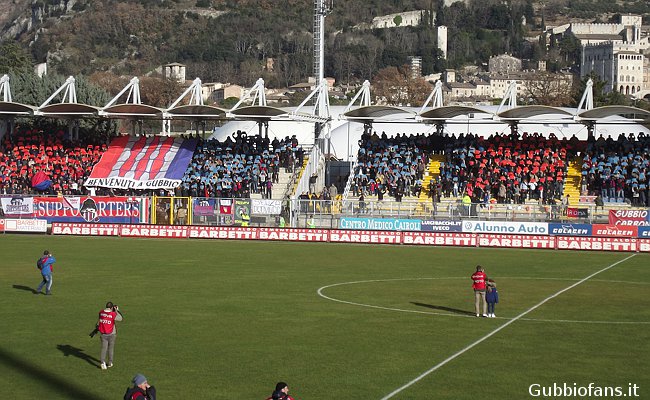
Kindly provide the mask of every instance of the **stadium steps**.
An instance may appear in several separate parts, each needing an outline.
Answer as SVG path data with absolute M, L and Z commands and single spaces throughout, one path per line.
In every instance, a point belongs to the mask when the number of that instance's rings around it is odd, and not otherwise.
M 299 183 L 303 176 L 304 172 L 309 160 L 309 154 L 305 154 L 304 156 L 303 163 L 298 174 L 296 179 L 290 192 L 290 197 L 292 197 L 296 196 L 296 191 Z
M 569 203 L 571 206 L 575 206 L 579 204 L 580 194 L 580 189 L 582 161 L 580 157 L 577 157 L 572 160 L 569 163 L 563 191 L 564 195 L 569 195 Z
M 271 199 L 283 199 L 284 194 L 291 179 L 292 174 L 289 172 L 287 172 L 285 168 L 280 168 L 280 171 L 278 175 L 278 183 L 274 183 L 272 188 L 272 192 Z M 251 199 L 262 199 L 262 193 L 251 193 L 250 196 Z
M 418 213 L 427 214 L 431 214 L 431 203 L 429 191 L 429 187 L 430 183 L 433 179 L 437 179 L 440 174 L 440 166 L 446 159 L 445 155 L 441 154 L 434 154 L 431 155 L 427 170 L 423 178 L 422 186 L 422 190 L 418 199 L 419 203 L 416 207 L 415 211 Z

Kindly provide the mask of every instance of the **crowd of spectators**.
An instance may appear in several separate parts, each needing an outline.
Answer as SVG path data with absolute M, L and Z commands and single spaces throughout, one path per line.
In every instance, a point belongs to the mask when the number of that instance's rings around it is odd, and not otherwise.
M 408 136 L 399 134 L 389 139 L 384 132 L 380 137 L 376 132 L 372 134 L 363 134 L 359 142 L 359 148 L 352 186 L 353 196 L 376 196 L 381 202 L 385 195 L 393 197 L 397 201 L 401 201 L 404 196 L 419 196 L 422 189 L 422 182 L 425 169 L 426 170 L 431 150 L 431 139 L 421 134 Z
M 530 199 L 553 205 L 562 198 L 564 182 L 567 170 L 568 158 L 578 150 L 580 143 L 576 137 L 561 141 L 552 133 L 546 137 L 538 133 L 524 133 L 520 135 L 516 132 L 509 135 L 494 134 L 486 138 L 471 134 L 467 135 L 462 134 L 457 138 L 449 142 L 445 150 L 446 161 L 441 163 L 439 180 L 432 183 L 430 189 L 433 195 L 448 197 L 456 197 L 468 195 L 473 203 L 486 203 L 491 202 L 520 204 Z
M 581 190 L 582 194 L 600 196 L 604 202 L 623 202 L 628 201 L 634 206 L 648 206 L 650 198 L 648 175 L 650 171 L 650 137 L 640 133 L 637 138 L 632 134 L 620 134 L 616 141 L 610 135 L 606 139 L 601 135 L 597 140 L 593 139 L 589 141 L 583 158 Z
M 180 186 L 176 190 L 177 196 L 239 198 L 247 198 L 253 193 L 261 194 L 263 198 L 271 198 L 273 185 L 278 183 L 280 168 L 284 168 L 288 171 L 292 171 L 295 165 L 302 165 L 304 153 L 295 136 L 280 140 L 276 138 L 271 142 L 268 138 L 259 135 L 249 136 L 244 132 L 238 131 L 223 141 L 214 139 L 206 140 L 200 140 Z
M 98 162 L 107 147 L 105 138 L 85 131 L 80 134 L 80 140 L 71 140 L 64 131 L 52 125 L 39 127 L 17 127 L 13 132 L 5 134 L 0 144 L 0 194 L 12 194 L 79 195 L 88 193 L 82 182 L 90 175 L 94 165 Z M 38 190 L 32 187 L 32 179 L 39 171 L 43 171 L 52 184 L 44 190 Z

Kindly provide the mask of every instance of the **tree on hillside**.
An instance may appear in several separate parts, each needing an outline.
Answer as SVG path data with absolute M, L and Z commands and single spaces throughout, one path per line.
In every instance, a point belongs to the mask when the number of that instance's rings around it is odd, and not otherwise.
M 33 68 L 33 60 L 30 54 L 23 49 L 20 45 L 12 41 L 6 41 L 0 45 L 0 74 L 31 72 Z
M 557 107 L 564 106 L 569 106 L 573 100 L 573 90 L 570 79 L 562 79 L 557 75 L 544 71 L 540 71 L 535 74 L 533 78 L 526 83 L 526 89 L 524 94 L 527 98 L 532 100 L 533 104 L 540 105 L 544 105 Z
M 168 107 L 174 101 L 178 98 L 182 92 L 179 83 L 174 80 L 158 77 L 142 77 L 140 80 L 140 85 L 141 99 L 143 103 L 157 107 L 164 108 Z
M 373 79 L 371 83 L 373 94 L 379 103 L 398 106 L 406 106 L 418 104 L 422 104 L 431 90 L 431 86 L 420 77 L 412 77 L 410 68 L 407 64 L 401 67 L 388 67 L 380 70 Z

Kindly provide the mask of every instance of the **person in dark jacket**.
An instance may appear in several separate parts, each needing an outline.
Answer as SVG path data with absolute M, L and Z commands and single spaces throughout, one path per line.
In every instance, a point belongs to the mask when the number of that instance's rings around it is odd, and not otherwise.
M 499 301 L 498 292 L 496 287 L 496 283 L 492 279 L 488 279 L 487 289 L 486 296 L 486 300 L 488 312 L 488 317 L 495 318 L 495 306 Z
M 267 400 L 292 400 L 294 399 L 290 396 L 288 394 L 289 389 L 287 384 L 284 382 L 278 382 L 274 391 L 271 396 L 272 397 L 267 398 Z
M 136 374 L 133 379 L 132 382 L 134 386 L 130 388 L 128 388 L 124 396 L 124 400 L 156 400 L 156 390 L 154 386 L 149 385 L 147 379 L 144 375 L 140 374 Z

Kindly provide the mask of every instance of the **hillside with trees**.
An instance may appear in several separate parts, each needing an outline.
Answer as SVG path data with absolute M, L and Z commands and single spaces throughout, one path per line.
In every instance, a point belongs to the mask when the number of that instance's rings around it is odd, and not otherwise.
M 120 76 L 145 75 L 164 63 L 179 62 L 186 64 L 188 78 L 199 76 L 205 81 L 233 82 L 251 86 L 258 77 L 263 77 L 269 87 L 285 87 L 305 80 L 312 75 L 312 45 L 313 0 L 141 0 L 15 0 L 10 4 L 3 4 L 0 37 L 4 43 L 14 41 L 28 53 L 34 63 L 47 61 L 49 70 L 64 75 L 91 74 L 107 72 Z M 326 75 L 335 77 L 339 83 L 352 83 L 374 78 L 379 71 L 390 67 L 401 68 L 411 56 L 422 56 L 422 73 L 427 74 L 469 64 L 482 65 L 490 56 L 507 52 L 524 59 L 547 59 L 552 70 L 571 66 L 576 56 L 575 43 L 554 43 L 550 51 L 530 38 L 540 34 L 542 25 L 578 18 L 588 22 L 613 18 L 617 12 L 634 12 L 644 15 L 647 24 L 650 13 L 650 3 L 642 0 L 621 0 L 615 3 L 598 0 L 554 0 L 545 2 L 529 0 L 465 0 L 445 6 L 443 0 L 349 0 L 334 2 L 334 9 L 326 20 Z M 359 29 L 360 24 L 369 23 L 377 16 L 423 9 L 420 26 L 400 26 L 388 29 Z M 449 26 L 448 57 L 444 60 L 436 46 L 436 25 Z

